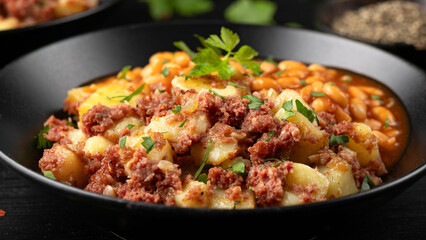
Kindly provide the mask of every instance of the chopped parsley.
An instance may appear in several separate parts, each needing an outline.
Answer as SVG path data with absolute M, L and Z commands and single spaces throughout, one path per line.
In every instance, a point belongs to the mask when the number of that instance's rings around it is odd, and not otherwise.
M 312 121 L 316 120 L 318 125 L 320 125 L 319 120 L 316 113 L 312 110 L 309 109 L 305 106 L 303 104 L 300 100 L 297 99 L 295 100 L 297 111 L 306 117 L 310 122 L 314 122 Z
M 125 127 L 128 128 L 130 130 L 134 127 L 136 126 L 132 124 L 129 124 Z
M 194 179 L 197 179 L 205 165 L 209 154 L 212 146 L 213 141 L 210 137 L 210 142 L 204 157 L 202 163 L 199 168 L 194 175 Z
M 200 182 L 207 183 L 208 177 L 206 173 L 203 173 L 198 176 L 198 181 Z
M 244 162 L 243 162 L 240 160 L 236 162 L 232 165 L 232 172 L 235 173 L 245 174 L 246 173 L 245 166 Z
M 371 98 L 374 100 L 381 100 L 381 97 L 377 95 L 371 95 Z
M 121 149 L 124 149 L 126 144 L 127 136 L 127 135 L 124 136 L 119 139 L 119 145 Z
M 164 70 L 161 71 L 161 74 L 165 77 L 166 77 L 170 74 L 170 70 L 166 67 L 162 69 Z
M 310 94 L 315 97 L 319 97 L 326 96 L 323 92 L 317 92 L 311 91 Z
M 121 71 L 121 73 L 118 79 L 120 80 L 122 79 L 126 79 L 126 76 L 128 72 L 131 68 L 131 67 L 132 66 L 128 65 L 124 67 L 123 67 Z
M 264 141 L 269 142 L 271 140 L 276 131 L 273 131 L 268 133 L 269 137 L 270 138 L 268 138 Z
M 346 146 L 346 143 L 349 142 L 349 138 L 348 136 L 343 134 L 344 135 L 339 135 L 337 136 L 333 134 L 331 134 L 329 140 L 329 145 L 341 144 L 345 146 Z
M 307 86 L 306 80 L 302 80 L 304 79 L 300 80 L 301 85 L 303 86 Z
M 219 97 L 224 100 L 225 100 L 225 97 L 222 96 L 213 90 L 211 89 L 209 89 L 209 92 Z
M 346 75 L 342 77 L 342 81 L 345 82 L 349 83 L 349 82 L 353 81 L 352 80 L 351 76 L 347 75 Z
M 181 109 L 181 106 L 179 105 L 174 105 L 175 109 L 171 110 L 173 113 L 180 113 Z
M 146 136 L 148 137 L 142 137 L 143 140 L 145 140 L 141 143 L 142 145 L 145 149 L 147 154 L 155 147 L 155 141 L 152 140 L 150 136 Z
M 123 96 L 125 97 L 121 100 L 119 101 L 122 103 L 126 102 L 124 101 L 130 102 L 133 97 L 137 95 L 144 89 L 145 85 L 144 83 L 142 86 L 141 86 L 129 95 L 127 96 Z
M 158 89 L 158 92 L 161 93 L 165 92 L 165 89 Z
M 229 79 L 234 73 L 236 69 L 229 64 L 229 60 L 234 60 L 240 63 L 244 66 L 252 71 L 255 75 L 259 75 L 261 73 L 260 66 L 257 62 L 252 59 L 259 54 L 254 49 L 246 45 L 244 45 L 236 51 L 233 49 L 239 44 L 240 40 L 239 35 L 224 27 L 221 28 L 220 36 L 214 34 L 210 35 L 207 39 L 199 38 L 204 47 L 199 50 L 191 60 L 196 64 L 190 72 L 188 78 L 199 76 L 203 76 L 214 72 L 218 72 L 220 79 Z M 176 42 L 175 45 L 179 47 L 186 46 L 180 42 Z M 222 51 L 226 51 L 224 55 L 222 55 Z
M 362 192 L 368 190 L 369 190 L 375 187 L 375 185 L 373 181 L 371 179 L 368 174 L 365 174 L 360 190 Z
M 185 119 L 179 126 L 179 127 L 183 127 L 184 126 L 188 119 Z
M 44 176 L 53 180 L 57 180 L 56 179 L 52 171 L 43 171 L 42 169 L 42 172 Z
M 250 90 L 249 88 L 245 86 L 239 85 L 230 81 L 227 82 L 228 84 L 229 85 L 239 88 Z
M 389 125 L 389 120 L 387 116 L 385 120 L 384 126 L 386 129 Z
M 250 101 L 249 105 L 248 105 L 250 109 L 254 109 L 256 110 L 260 108 L 260 106 L 264 104 L 264 101 L 255 96 L 251 94 L 249 95 L 242 96 L 243 99 L 246 99 L 250 100 Z
M 287 101 L 282 104 L 282 108 L 286 111 L 281 117 L 281 120 L 284 121 L 290 117 L 295 116 L 296 114 L 296 113 L 292 111 L 293 107 L 293 100 L 288 100 L 290 101 Z
M 274 16 L 277 11 L 278 6 L 274 1 L 266 0 L 235 0 L 226 8 L 224 14 L 225 20 L 235 23 L 254 24 L 258 24 L 262 25 L 267 24 L 274 24 Z
M 47 125 L 43 127 L 43 128 L 35 137 L 37 145 L 36 144 L 37 149 L 47 149 L 52 147 L 53 146 L 53 142 L 45 138 L 44 134 L 46 133 L 50 130 L 50 126 Z

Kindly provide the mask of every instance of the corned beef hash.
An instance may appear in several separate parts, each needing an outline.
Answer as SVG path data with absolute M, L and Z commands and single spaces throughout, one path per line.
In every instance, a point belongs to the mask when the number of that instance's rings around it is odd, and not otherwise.
M 52 115 L 45 123 L 43 130 L 36 136 L 39 148 L 44 150 L 39 166 L 46 177 L 89 191 L 128 200 L 184 207 L 227 209 L 256 208 L 302 204 L 327 200 L 365 191 L 382 183 L 382 179 L 403 154 L 409 133 L 407 116 L 397 97 L 381 84 L 355 73 L 292 60 L 277 61 L 272 58 L 258 58 L 256 50 L 246 45 L 236 48 L 240 41 L 237 34 L 223 27 L 220 34 L 205 38 L 197 36 L 203 45 L 193 52 L 184 42 L 174 42 L 179 51 L 154 53 L 145 67 L 125 66 L 117 75 L 88 85 L 69 90 L 64 109 L 70 116 L 66 119 L 59 119 Z

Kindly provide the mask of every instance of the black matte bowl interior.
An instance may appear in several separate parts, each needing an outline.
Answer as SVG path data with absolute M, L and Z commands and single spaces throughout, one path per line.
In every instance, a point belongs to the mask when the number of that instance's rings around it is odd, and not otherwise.
M 310 63 L 317 63 L 330 67 L 342 68 L 368 76 L 386 85 L 398 95 L 405 106 L 413 129 L 406 153 L 395 167 L 384 180 L 384 184 L 366 192 L 327 201 L 296 206 L 263 208 L 240 210 L 189 209 L 129 201 L 96 194 L 72 187 L 49 179 L 43 176 L 37 166 L 41 153 L 32 146 L 33 138 L 40 130 L 44 121 L 53 113 L 60 112 L 68 90 L 97 78 L 118 72 L 125 65 L 144 66 L 152 54 L 159 51 L 176 50 L 173 41 L 183 40 L 193 47 L 198 46 L 198 40 L 193 37 L 194 32 L 203 36 L 219 32 L 222 24 L 217 22 L 201 23 L 188 22 L 182 23 L 135 25 L 99 31 L 75 37 L 47 46 L 21 58 L 0 70 L 0 131 L 2 135 L 0 142 L 0 151 L 1 162 L 32 182 L 53 194 L 77 204 L 77 211 L 84 209 L 100 221 L 106 222 L 113 226 L 127 227 L 152 219 L 180 219 L 186 217 L 197 220 L 193 223 L 200 223 L 218 218 L 231 221 L 259 221 L 271 223 L 271 217 L 280 219 L 280 224 L 299 223 L 309 224 L 317 217 L 346 216 L 361 213 L 366 210 L 370 211 L 402 192 L 426 173 L 426 143 L 423 139 L 426 134 L 426 99 L 423 95 L 426 91 L 426 76 L 424 72 L 401 59 L 374 47 L 338 37 L 312 31 L 274 26 L 224 25 L 239 34 L 243 44 L 247 44 L 253 47 L 259 52 L 261 57 L 273 56 L 278 59 L 290 59 Z
M 0 44 L 2 46 L 0 61 L 0 67 L 6 64 L 5 60 L 14 58 L 33 49 L 38 48 L 53 41 L 61 39 L 61 38 L 84 32 L 89 27 L 98 24 L 102 21 L 109 11 L 118 4 L 122 0 L 100 0 L 100 4 L 93 8 L 74 15 L 30 26 L 7 30 L 0 31 Z

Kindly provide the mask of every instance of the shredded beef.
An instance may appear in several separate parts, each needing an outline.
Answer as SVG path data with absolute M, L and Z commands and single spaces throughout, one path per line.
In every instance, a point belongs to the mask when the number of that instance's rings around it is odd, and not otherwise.
M 247 185 L 251 187 L 252 191 L 255 193 L 256 199 L 257 204 L 264 207 L 269 206 L 279 206 L 281 203 L 284 195 L 285 179 L 288 174 L 293 168 L 293 162 L 285 162 L 275 167 L 270 164 L 260 165 L 251 167 L 247 177 Z
M 165 92 L 158 94 L 154 94 L 142 97 L 137 103 L 136 108 L 137 113 L 143 121 L 145 125 L 149 124 L 152 117 L 155 116 L 161 117 L 166 115 L 169 110 L 173 109 L 175 104 L 176 104 L 174 99 L 172 95 L 167 92 Z
M 109 127 L 113 126 L 115 120 L 116 121 L 122 119 L 127 116 L 136 114 L 134 109 L 129 105 L 125 104 L 118 105 L 111 107 L 112 108 L 99 104 L 91 109 L 84 113 L 81 120 L 82 124 L 82 132 L 89 136 L 95 136 L 99 134 L 103 134 Z
M 209 169 L 208 174 L 208 179 L 212 184 L 217 186 L 222 189 L 224 189 L 235 186 L 241 186 L 244 180 L 243 177 L 238 174 L 231 172 L 233 171 L 228 171 L 220 167 L 213 167 Z
M 277 153 L 282 153 L 282 151 L 290 151 L 300 139 L 300 131 L 298 127 L 294 124 L 289 122 L 282 122 L 277 132 L 276 131 L 272 137 L 268 133 L 264 133 L 262 137 L 252 146 L 247 149 L 251 154 L 250 159 L 253 164 L 261 164 L 265 158 L 275 157 Z
M 69 126 L 66 120 L 61 120 L 52 115 L 48 119 L 44 124 L 45 126 L 49 126 L 50 128 L 47 134 L 45 132 L 44 136 L 47 140 L 59 143 L 59 144 L 63 145 L 67 144 L 71 142 L 68 138 L 68 131 L 75 129 L 71 126 Z
M 174 205 L 174 195 L 177 190 L 181 190 L 182 186 L 180 178 L 181 171 L 175 164 L 175 169 L 171 171 L 164 171 L 158 167 L 158 161 L 151 160 L 147 158 L 145 152 L 139 149 L 138 148 L 130 161 L 129 171 L 131 171 L 130 178 L 124 183 L 119 185 L 116 189 L 117 195 L 122 198 L 135 201 L 139 201 L 155 203 L 163 203 L 167 205 Z

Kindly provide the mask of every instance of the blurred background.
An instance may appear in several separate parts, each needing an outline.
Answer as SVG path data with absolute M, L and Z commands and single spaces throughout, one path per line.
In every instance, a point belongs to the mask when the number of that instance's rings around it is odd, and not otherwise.
M 80 18 L 71 17 L 50 23 L 27 28 L 4 31 L 0 31 L 0 67 L 22 55 L 47 44 L 72 36 L 96 30 L 130 24 L 154 22 L 164 22 L 190 20 L 219 20 L 237 23 L 268 25 L 276 25 L 297 28 L 302 28 L 339 35 L 374 45 L 399 56 L 426 70 L 426 0 L 387 0 L 285 0 L 100 0 L 99 12 L 92 10 L 77 15 L 88 15 Z M 35 2 L 44 0 L 16 0 L 16 2 Z M 12 0 L 0 0 L 0 16 L 2 1 L 6 2 Z

